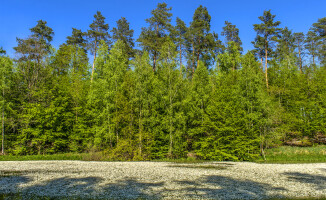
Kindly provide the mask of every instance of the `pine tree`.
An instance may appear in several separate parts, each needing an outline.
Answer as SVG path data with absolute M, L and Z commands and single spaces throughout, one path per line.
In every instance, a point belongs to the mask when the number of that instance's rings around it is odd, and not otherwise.
M 303 63 L 304 47 L 305 36 L 302 32 L 298 32 L 293 34 L 294 38 L 294 42 L 295 48 L 296 48 L 298 52 L 299 64 L 300 71 L 302 74 Z
M 130 29 L 129 24 L 129 22 L 127 22 L 126 18 L 123 17 L 117 21 L 117 27 L 112 29 L 112 38 L 115 43 L 118 40 L 120 40 L 124 42 L 126 47 L 126 49 L 124 49 L 125 53 L 129 55 L 129 59 L 134 57 L 135 52 L 134 49 L 134 45 L 133 36 L 134 30 Z
M 6 52 L 1 46 L 0 48 L 0 56 L 7 54 L 6 53 Z
M 295 44 L 295 39 L 292 33 L 293 32 L 286 27 L 282 29 L 279 37 L 277 46 L 276 51 L 276 57 L 280 59 L 285 59 L 288 57 L 293 55 L 294 54 Z
M 321 48 L 319 50 L 319 57 L 322 64 L 326 65 L 326 17 L 323 18 L 320 18 L 317 23 L 314 23 L 312 29 L 318 36 L 318 40 L 319 40 L 321 44 Z
M 54 34 L 52 29 L 46 25 L 46 21 L 39 20 L 36 26 L 30 29 L 32 33 L 27 39 L 17 39 L 18 46 L 14 48 L 21 56 L 19 58 L 17 64 L 17 69 L 19 77 L 20 92 L 17 99 L 19 103 L 18 125 L 19 133 L 16 148 L 16 153 L 41 153 L 46 148 L 45 143 L 49 137 L 45 133 L 45 122 L 44 118 L 46 115 L 44 108 L 49 105 L 49 99 L 51 95 L 51 91 L 47 90 L 52 87 L 50 86 L 51 80 L 51 66 L 48 64 L 51 60 L 50 55 L 53 50 L 50 44 Z
M 109 38 L 110 38 L 108 31 L 109 29 L 109 25 L 105 23 L 105 18 L 101 13 L 100 11 L 96 11 L 98 12 L 94 15 L 94 19 L 93 22 L 89 25 L 90 29 L 87 33 L 88 45 L 88 47 L 93 55 L 93 63 L 91 77 L 91 82 L 93 81 L 94 71 L 95 71 L 96 55 L 98 47 L 100 43 L 100 40 L 102 40 L 110 44 Z
M 170 25 L 172 15 L 170 12 L 172 8 L 168 8 L 166 3 L 158 3 L 157 8 L 153 10 L 152 10 L 151 14 L 154 15 L 150 18 L 146 19 L 146 21 L 149 25 L 149 27 L 147 28 L 142 28 L 142 32 L 137 41 L 138 41 L 145 51 L 148 51 L 152 57 L 153 61 L 153 71 L 157 70 L 156 69 L 156 63 L 159 58 L 160 54 L 160 50 L 166 39 L 171 29 L 171 23 Z
M 77 46 L 85 50 L 86 53 L 86 40 L 84 39 L 85 35 L 85 33 L 83 33 L 80 29 L 72 28 L 72 35 L 67 37 L 67 39 L 66 43 L 69 45 Z
M 180 74 L 182 74 L 182 59 L 184 55 L 185 52 L 184 52 L 186 40 L 186 35 L 188 27 L 186 26 L 185 22 L 181 20 L 181 19 L 177 17 L 176 21 L 176 25 L 174 29 L 175 31 L 174 35 L 176 42 L 177 49 L 179 52 L 179 62 Z
M 319 49 L 321 45 L 321 41 L 319 39 L 316 32 L 312 31 L 308 31 L 307 35 L 306 36 L 305 45 L 305 49 L 308 51 L 312 58 L 312 63 L 314 68 L 316 64 L 316 58 L 318 55 Z
M 270 11 L 271 10 L 265 11 L 264 12 L 263 16 L 258 17 L 263 22 L 260 24 L 254 24 L 254 29 L 257 33 L 257 41 L 259 41 L 255 44 L 258 46 L 262 46 L 260 48 L 264 50 L 265 54 L 265 73 L 266 85 L 268 89 L 268 74 L 267 70 L 268 58 L 270 56 L 272 49 L 271 50 L 273 43 L 277 40 L 280 29 L 281 28 L 276 28 L 280 25 L 280 21 L 274 21 L 274 19 L 276 15 L 272 15 Z
M 209 61 L 213 57 L 209 54 L 211 49 L 215 48 L 215 39 L 214 35 L 210 32 L 210 27 L 211 17 L 208 12 L 207 8 L 200 5 L 195 11 L 194 15 L 193 16 L 193 20 L 191 23 L 189 28 L 188 39 L 192 47 L 189 49 L 189 53 L 193 55 L 192 56 L 188 56 L 193 58 L 193 64 L 192 71 L 194 74 L 195 68 L 195 63 L 197 63 L 196 66 L 197 67 L 199 66 L 199 62 L 200 58 L 204 58 L 203 61 Z
M 43 59 L 50 53 L 50 42 L 52 41 L 54 33 L 52 29 L 46 25 L 47 21 L 39 20 L 36 26 L 30 29 L 33 34 L 27 39 L 21 39 L 17 38 L 18 46 L 13 48 L 17 53 L 21 55 L 18 61 L 20 63 L 24 63 L 26 69 L 22 70 L 26 73 L 24 78 L 28 79 L 27 81 L 28 89 L 30 90 L 35 87 L 37 87 L 37 82 L 41 81 L 37 79 L 41 77 L 40 73 L 42 73 L 42 67 L 41 67 Z
M 226 44 L 227 44 L 232 41 L 236 43 L 239 47 L 240 49 L 240 53 L 243 50 L 241 46 L 242 46 L 242 42 L 239 36 L 239 29 L 235 26 L 237 25 L 231 25 L 233 24 L 225 20 L 225 25 L 221 34 L 223 37 L 224 35 L 226 40 Z

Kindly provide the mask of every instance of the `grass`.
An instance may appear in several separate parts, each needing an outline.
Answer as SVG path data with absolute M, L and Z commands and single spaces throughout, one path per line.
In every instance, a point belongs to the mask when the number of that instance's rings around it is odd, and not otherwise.
M 317 163 L 321 163 L 326 162 L 326 145 L 318 145 L 320 146 L 306 147 L 297 147 L 283 146 L 265 150 L 266 158 L 265 162 L 261 157 L 255 162 L 262 163 Z M 41 155 L 34 155 L 18 156 L 10 155 L 0 156 L 0 161 L 18 161 L 41 160 L 69 160 L 92 161 L 114 161 L 107 156 L 99 152 L 94 152 L 90 153 L 67 153 L 63 154 Z M 172 159 L 154 160 L 150 160 L 156 162 L 168 162 L 173 163 L 192 164 L 210 162 L 206 160 L 199 160 L 192 158 Z
M 22 156 L 10 155 L 0 156 L 0 161 L 20 161 L 39 160 L 83 160 L 84 154 L 79 154 L 65 153 L 67 154 L 62 154 L 44 155 L 30 155 Z
M 265 152 L 266 156 L 266 161 L 265 161 L 261 158 L 256 162 L 267 163 L 285 163 L 283 164 L 290 163 L 321 163 L 326 162 L 326 145 L 318 145 L 320 146 L 306 147 L 297 147 L 283 146 L 266 150 Z

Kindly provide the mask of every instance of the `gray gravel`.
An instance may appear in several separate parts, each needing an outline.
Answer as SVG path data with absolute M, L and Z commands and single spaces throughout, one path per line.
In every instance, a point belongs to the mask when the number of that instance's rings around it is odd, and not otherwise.
M 304 164 L 261 164 L 245 162 L 215 162 L 192 164 L 186 164 L 163 162 L 94 162 L 72 161 L 6 161 L 0 163 L 0 193 L 18 193 L 26 198 L 33 196 L 42 196 L 63 198 L 72 197 L 106 199 L 258 199 L 304 197 L 326 197 L 326 163 Z

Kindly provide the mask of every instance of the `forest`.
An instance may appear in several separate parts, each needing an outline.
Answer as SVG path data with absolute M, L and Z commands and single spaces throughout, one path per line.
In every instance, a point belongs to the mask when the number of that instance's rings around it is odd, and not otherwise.
M 121 17 L 111 30 L 104 17 L 98 10 L 87 30 L 72 28 L 72 33 L 57 50 L 51 44 L 55 31 L 43 20 L 37 21 L 35 26 L 30 29 L 30 36 L 16 39 L 15 58 L 8 57 L 4 48 L 0 48 L 0 95 L 2 154 L 21 155 L 68 153 L 102 152 L 114 160 L 139 160 L 195 158 L 206 160 L 243 160 L 250 161 L 264 155 L 265 149 L 287 144 L 314 145 L 318 137 L 326 135 L 326 18 L 316 19 L 307 33 L 295 32 L 286 27 L 282 28 L 271 10 L 264 10 L 261 16 L 257 16 L 257 24 L 251 25 L 257 34 L 252 43 L 255 48 L 244 53 L 238 27 L 227 20 L 221 34 L 211 30 L 211 17 L 206 7 L 198 6 L 189 25 L 179 18 L 172 22 L 172 8 L 165 3 L 160 3 L 151 12 L 151 17 L 146 19 L 147 27 L 143 27 L 139 37 L 135 38 L 126 18 Z

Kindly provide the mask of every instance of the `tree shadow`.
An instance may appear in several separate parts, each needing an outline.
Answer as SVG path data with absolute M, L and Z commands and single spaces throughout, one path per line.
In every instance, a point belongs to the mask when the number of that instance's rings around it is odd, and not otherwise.
M 68 196 L 73 197 L 77 197 L 90 198 L 94 195 L 97 194 L 97 190 L 96 186 L 103 178 L 95 177 L 76 178 L 62 177 L 64 178 L 59 178 L 48 181 L 38 184 L 32 186 L 26 187 L 22 190 L 22 194 L 29 196 L 48 197 L 66 197 Z
M 0 194 L 5 194 L 16 193 L 19 191 L 20 185 L 26 183 L 30 181 L 30 178 L 24 176 L 18 175 L 4 175 L 0 176 Z
M 98 177 L 72 178 L 66 177 L 54 179 L 33 185 L 20 188 L 19 185 L 33 180 L 22 176 L 0 178 L 0 193 L 9 194 L 18 194 L 19 198 L 36 199 L 104 199 L 160 199 L 162 198 L 160 189 L 154 189 L 157 187 L 163 186 L 165 182 L 153 183 L 145 183 L 133 178 L 125 178 L 118 181 L 117 182 L 104 185 L 102 183 L 105 179 Z M 7 191 L 2 186 L 3 184 L 7 184 Z
M 122 180 L 117 183 L 108 184 L 103 190 L 105 191 L 106 195 L 109 199 L 161 199 L 162 197 L 162 190 L 156 187 L 162 187 L 164 184 L 164 182 L 150 183 L 141 182 L 134 178 L 127 178 Z
M 192 199 L 196 198 L 221 199 L 261 199 L 280 198 L 284 197 L 281 195 L 274 195 L 272 196 L 268 193 L 271 191 L 284 191 L 284 188 L 277 187 L 273 187 L 268 184 L 260 183 L 249 180 L 239 180 L 228 177 L 213 175 L 215 176 L 205 176 L 204 178 L 189 183 L 189 181 L 177 182 L 180 184 L 187 184 L 188 186 L 186 189 L 187 193 L 186 197 Z
M 43 182 L 30 186 L 20 187 L 20 185 L 34 180 L 20 175 L 18 176 L 0 177 L 0 193 L 19 192 L 23 198 L 38 199 L 126 199 L 161 199 L 165 197 L 171 197 L 191 199 L 259 199 L 284 198 L 280 195 L 276 196 L 270 196 L 270 191 L 284 191 L 284 188 L 273 187 L 268 184 L 260 183 L 249 180 L 238 180 L 233 178 L 222 176 L 206 176 L 193 180 L 179 180 L 174 182 L 183 187 L 176 187 L 179 189 L 169 189 L 165 188 L 165 182 L 145 182 L 139 179 L 131 177 L 126 177 L 111 183 L 107 184 L 108 180 L 98 177 L 92 177 L 74 178 L 68 177 L 58 178 Z M 322 178 L 318 184 L 322 184 L 324 180 Z M 6 185 L 6 191 L 3 185 Z
M 320 170 L 326 172 L 326 168 L 320 168 Z
M 292 181 L 298 181 L 296 182 L 304 183 L 313 184 L 317 190 L 322 190 L 326 189 L 326 176 L 318 175 L 313 175 L 304 173 L 296 172 L 288 172 L 283 174 L 289 177 L 287 178 Z

